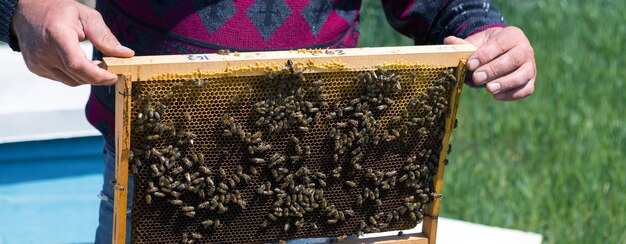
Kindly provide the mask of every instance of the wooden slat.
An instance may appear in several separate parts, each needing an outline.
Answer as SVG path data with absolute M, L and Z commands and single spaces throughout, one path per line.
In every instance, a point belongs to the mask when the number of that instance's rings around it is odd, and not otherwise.
M 120 75 L 116 84 L 115 130 L 115 169 L 114 196 L 113 229 L 113 233 L 112 244 L 125 243 L 126 237 L 127 193 L 128 185 L 128 161 L 130 149 L 130 129 L 131 99 L 130 95 L 131 91 L 131 83 L 128 77 Z
M 371 238 L 352 240 L 345 240 L 337 242 L 339 244 L 390 244 L 394 243 L 403 244 L 428 244 L 428 237 L 420 233 L 410 234 L 399 236 L 396 235 L 392 236 L 388 236 Z
M 450 67 L 455 67 L 460 59 L 466 59 L 476 48 L 471 45 L 435 45 L 433 46 L 417 46 L 395 47 L 337 49 L 327 50 L 252 52 L 242 53 L 237 56 L 233 54 L 228 55 L 208 54 L 151 56 L 142 56 L 130 58 L 104 58 L 106 69 L 114 73 L 130 75 L 133 81 L 150 79 L 166 73 L 189 73 L 201 71 L 206 73 L 225 72 L 234 67 L 251 67 L 261 65 L 284 65 L 287 59 L 298 62 L 320 65 L 327 64 L 332 62 L 346 64 L 352 67 L 374 67 L 386 63 L 407 62 Z M 314 72 L 323 72 L 326 70 L 317 70 Z
M 451 109 L 450 116 L 445 121 L 445 127 L 446 133 L 442 141 L 442 149 L 439 157 L 438 170 L 434 180 L 434 192 L 437 194 L 442 194 L 443 180 L 445 169 L 445 162 L 448 152 L 448 145 L 451 133 L 454 128 L 456 118 L 456 114 L 458 110 L 458 105 L 460 101 L 460 97 L 465 79 L 466 60 L 462 58 L 458 66 L 457 72 L 455 75 L 457 78 L 457 82 L 454 88 L 457 94 L 452 95 L 449 102 Z M 429 238 L 429 244 L 436 244 L 436 234 L 441 201 L 441 198 L 435 198 L 431 204 L 430 203 L 426 210 L 426 216 L 424 218 L 422 232 Z
M 445 123 L 447 133 L 442 142 L 444 146 L 441 154 L 438 171 L 434 180 L 436 194 L 441 192 L 445 164 L 444 162 L 450 133 L 454 124 L 458 102 L 457 98 L 460 94 L 464 78 L 460 73 L 464 71 L 465 61 L 476 48 L 470 45 L 447 45 L 443 46 L 422 46 L 400 47 L 345 49 L 335 49 L 329 52 L 322 50 L 322 55 L 318 52 L 280 51 L 243 53 L 238 56 L 230 55 L 226 56 L 214 54 L 153 56 L 144 56 L 125 59 L 113 58 L 104 58 L 108 70 L 117 74 L 121 74 L 116 86 L 116 119 L 115 123 L 116 143 L 116 174 L 117 186 L 115 192 L 113 238 L 113 243 L 124 243 L 126 239 L 126 218 L 128 174 L 128 157 L 130 150 L 130 119 L 131 103 L 130 99 L 131 85 L 133 81 L 150 79 L 166 73 L 191 73 L 195 72 L 212 73 L 226 72 L 233 67 L 241 67 L 259 65 L 284 65 L 287 59 L 298 62 L 320 65 L 331 62 L 342 63 L 354 68 L 365 67 L 375 67 L 381 65 L 401 62 L 450 67 L 461 65 L 461 69 L 457 70 L 457 85 L 454 89 L 459 93 L 451 98 L 452 113 Z M 437 217 L 439 213 L 440 199 L 435 199 L 427 209 L 427 214 L 435 218 L 424 217 L 423 234 L 384 238 L 379 241 L 371 242 L 364 242 L 360 240 L 345 243 L 405 243 L 434 244 L 436 240 Z M 327 72 L 333 70 L 314 70 L 314 72 Z

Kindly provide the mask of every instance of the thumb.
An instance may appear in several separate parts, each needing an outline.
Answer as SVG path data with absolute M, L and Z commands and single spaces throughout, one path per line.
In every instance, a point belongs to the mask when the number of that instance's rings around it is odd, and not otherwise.
M 463 39 L 453 36 L 449 36 L 445 38 L 444 38 L 443 42 L 445 43 L 443 44 L 473 44 Z
M 80 18 L 86 38 L 100 51 L 104 54 L 108 56 L 125 58 L 134 56 L 134 51 L 124 46 L 122 46 L 115 36 L 111 32 L 104 22 L 101 15 L 97 12 L 92 10 L 81 11 Z

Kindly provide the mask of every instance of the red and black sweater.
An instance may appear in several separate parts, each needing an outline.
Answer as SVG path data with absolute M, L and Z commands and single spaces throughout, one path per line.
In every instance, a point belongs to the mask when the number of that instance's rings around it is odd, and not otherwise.
M 146 55 L 200 53 L 209 53 L 221 49 L 237 51 L 275 50 L 305 48 L 347 48 L 356 46 L 359 38 L 359 12 L 361 0 L 181 0 L 98 0 L 97 7 L 112 31 L 122 44 L 134 50 L 137 55 Z M 504 25 L 504 21 L 498 10 L 492 7 L 488 0 L 382 0 L 383 6 L 388 22 L 398 31 L 414 39 L 416 44 L 440 44 L 444 37 L 451 35 L 465 37 L 488 28 Z M 92 86 L 91 94 L 86 109 L 87 118 L 104 136 L 108 143 L 114 143 L 114 87 Z M 101 59 L 101 53 L 95 52 L 95 59 Z

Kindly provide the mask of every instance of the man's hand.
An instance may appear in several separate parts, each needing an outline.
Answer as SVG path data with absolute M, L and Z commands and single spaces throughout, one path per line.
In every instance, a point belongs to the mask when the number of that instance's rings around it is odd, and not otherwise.
M 487 91 L 493 95 L 495 99 L 507 101 L 521 99 L 530 95 L 534 92 L 534 86 L 536 75 L 536 67 L 533 48 L 522 30 L 516 27 L 507 27 L 505 28 L 493 28 L 480 32 L 468 37 L 464 40 L 456 37 L 448 37 L 444 39 L 444 44 L 463 44 L 470 43 L 477 47 L 477 50 L 472 54 L 468 60 L 468 70 L 473 71 L 473 82 L 477 85 L 486 84 Z
M 84 84 L 105 85 L 113 84 L 117 79 L 116 75 L 98 67 L 99 61 L 92 61 L 86 57 L 79 45 L 80 41 L 87 39 L 99 50 L 108 56 L 119 57 L 132 57 L 134 52 L 120 44 L 105 24 L 101 15 L 96 11 L 73 0 L 20 0 L 16 8 L 11 26 L 18 39 L 20 48 L 25 61 L 30 71 L 40 76 L 59 81 L 70 86 L 76 86 Z

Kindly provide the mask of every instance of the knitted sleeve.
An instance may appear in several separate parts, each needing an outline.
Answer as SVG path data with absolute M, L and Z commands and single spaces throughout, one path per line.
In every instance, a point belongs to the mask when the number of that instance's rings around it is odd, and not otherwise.
M 13 13 L 17 4 L 17 0 L 0 0 L 0 42 L 4 42 L 9 44 L 13 50 L 18 50 L 17 40 L 15 36 L 11 32 L 10 24 L 12 19 Z
M 445 37 L 452 35 L 462 38 L 489 28 L 496 27 L 504 27 L 505 23 L 503 18 L 499 11 L 491 5 L 489 0 L 434 0 L 430 1 L 412 0 L 382 0 L 383 7 L 388 21 L 396 30 L 413 39 L 416 44 L 438 44 L 442 43 Z

